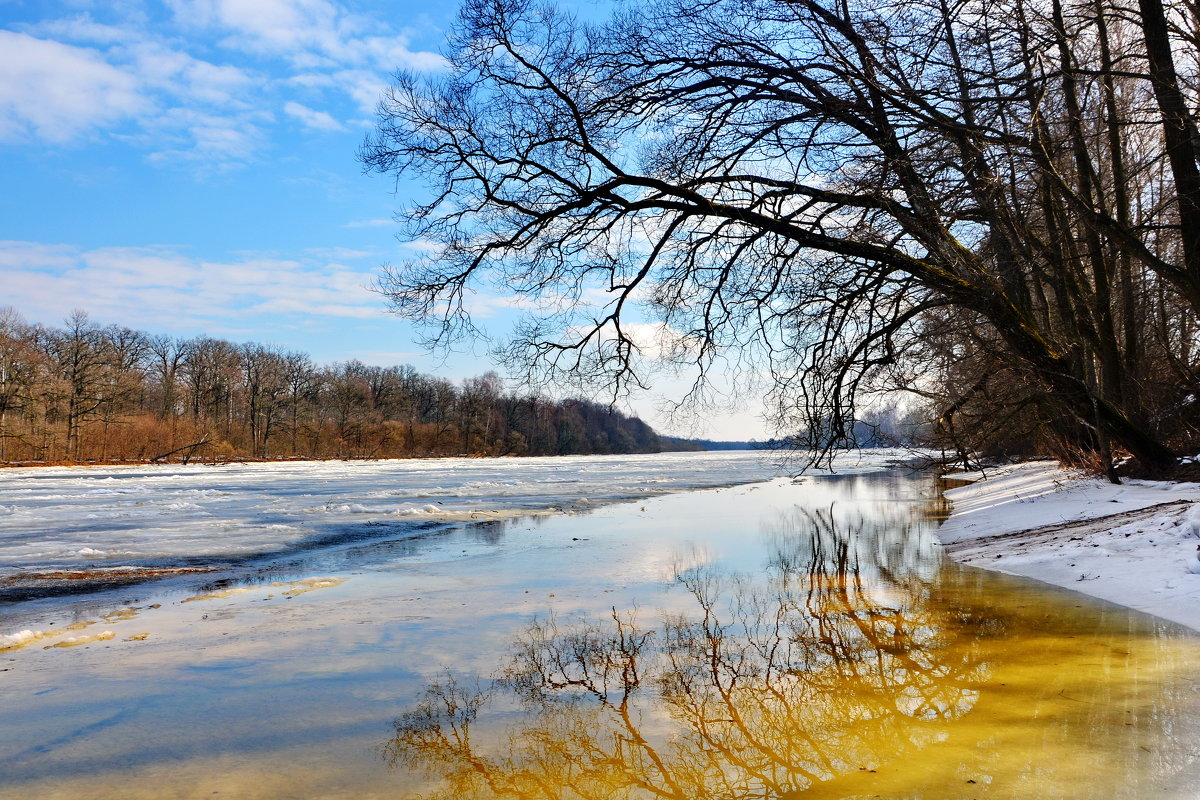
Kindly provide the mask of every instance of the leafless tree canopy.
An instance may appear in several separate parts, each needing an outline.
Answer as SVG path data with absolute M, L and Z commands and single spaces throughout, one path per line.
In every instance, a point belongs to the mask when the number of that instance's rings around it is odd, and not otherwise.
M 736 352 L 744 367 L 769 373 L 782 419 L 803 431 L 818 452 L 849 438 L 856 406 L 869 391 L 905 389 L 924 399 L 944 438 L 967 450 L 980 421 L 1001 420 L 1064 453 L 1107 459 L 1111 444 L 1152 468 L 1170 465 L 1175 449 L 1196 443 L 1200 296 L 1200 141 L 1195 132 L 1198 12 L 1193 2 L 1163 8 L 1158 0 L 908 0 L 892 3 L 845 0 L 660 0 L 625 6 L 605 24 L 589 25 L 529 0 L 467 0 L 448 50 L 449 71 L 433 79 L 399 73 L 360 156 L 371 171 L 422 178 L 434 191 L 430 202 L 402 213 L 407 236 L 441 245 L 432 257 L 388 269 L 380 285 L 403 314 L 432 323 L 435 339 L 470 332 L 469 299 L 478 288 L 514 293 L 533 310 L 509 350 L 536 369 L 602 378 L 616 386 L 641 380 L 646 345 L 634 325 L 650 317 L 663 325 L 675 356 L 694 365 L 700 378 L 721 358 Z

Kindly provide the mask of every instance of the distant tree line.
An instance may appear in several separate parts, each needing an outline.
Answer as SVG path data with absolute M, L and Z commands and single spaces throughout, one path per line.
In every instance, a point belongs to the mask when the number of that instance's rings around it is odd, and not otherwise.
M 320 366 L 306 354 L 255 343 L 238 344 L 205 336 L 185 339 L 96 324 L 84 312 L 74 312 L 61 328 L 26 323 L 14 310 L 0 308 L 0 461 L 177 460 L 247 458 L 362 458 L 461 455 L 533 455 L 659 452 L 660 438 L 646 423 L 584 399 L 552 400 L 537 395 L 508 393 L 495 372 L 457 383 L 422 374 L 408 366 L 372 367 L 355 360 Z
M 677 451 L 718 451 L 767 449 L 766 442 L 698 439 L 688 439 L 664 436 L 660 436 L 664 450 Z

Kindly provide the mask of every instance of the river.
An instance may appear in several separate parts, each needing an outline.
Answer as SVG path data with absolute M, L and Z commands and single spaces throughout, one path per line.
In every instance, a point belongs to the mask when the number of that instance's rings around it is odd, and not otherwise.
M 236 564 L 210 551 L 188 556 L 220 570 L 9 601 L 0 633 L 26 637 L 0 653 L 0 798 L 404 798 L 679 797 L 1098 798 L 1195 797 L 1200 790 L 1199 639 L 1177 626 L 1073 593 L 945 562 L 934 534 L 943 506 L 930 476 L 894 470 L 774 480 L 643 497 L 557 492 L 550 504 L 482 520 L 447 519 L 400 535 L 302 539 L 305 547 L 277 548 Z M 282 516 L 317 504 L 294 487 L 274 498 L 260 485 L 257 503 Z M 617 459 L 600 460 L 596 468 L 639 488 Z M 555 478 L 575 481 L 580 464 L 563 460 Z M 138 565 L 178 563 L 157 552 Z

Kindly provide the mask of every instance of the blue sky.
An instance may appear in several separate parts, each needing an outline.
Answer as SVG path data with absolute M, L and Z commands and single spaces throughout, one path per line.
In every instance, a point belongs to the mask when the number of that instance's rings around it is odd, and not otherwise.
M 411 363 L 420 370 L 458 379 L 487 370 L 482 348 L 441 361 L 422 351 L 407 324 L 385 313 L 385 301 L 369 289 L 382 264 L 400 261 L 408 254 L 391 216 L 415 189 L 362 173 L 354 152 L 371 125 L 378 96 L 395 68 L 435 71 L 442 66 L 438 51 L 458 7 L 450 0 L 388 2 L 321 0 L 186 0 L 46 3 L 0 0 L 0 186 L 0 304 L 14 307 L 30 321 L 54 324 L 79 307 L 99 322 L 185 336 L 200 334 L 270 343 L 307 352 L 321 363 L 354 358 L 373 364 Z M 752 414 L 720 418 L 696 432 L 723 439 L 764 435 Z M 479 297 L 477 315 L 500 334 L 509 326 L 504 298 Z M 656 416 L 652 397 L 635 400 L 635 409 L 661 430 L 677 427 Z

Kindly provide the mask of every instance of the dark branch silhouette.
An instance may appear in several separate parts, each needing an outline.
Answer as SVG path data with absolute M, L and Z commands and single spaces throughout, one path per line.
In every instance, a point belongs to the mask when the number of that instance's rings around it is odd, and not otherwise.
M 425 180 L 432 199 L 400 214 L 406 237 L 440 243 L 436 254 L 388 269 L 380 284 L 398 312 L 430 324 L 434 342 L 473 333 L 466 296 L 478 287 L 517 294 L 537 310 L 515 332 L 508 356 L 541 377 L 599 382 L 614 391 L 646 381 L 648 347 L 637 332 L 651 319 L 670 335 L 675 359 L 694 367 L 698 393 L 712 369 L 740 363 L 743 377 L 763 372 L 781 422 L 818 460 L 853 440 L 857 409 L 871 393 L 909 391 L 927 404 L 929 420 L 955 416 L 948 444 L 962 451 L 966 418 L 1007 419 L 1011 432 L 973 438 L 1000 451 L 1026 437 L 1068 459 L 1111 463 L 1114 446 L 1152 470 L 1175 464 L 1172 448 L 1195 444 L 1200 286 L 1188 223 L 1195 206 L 1195 63 L 1177 69 L 1170 56 L 1196 25 L 1185 9 L 1117 0 L 1040 4 L 1019 0 L 852 2 L 813 0 L 649 0 L 622 9 L 604 24 L 587 24 L 528 0 L 468 0 L 448 49 L 449 71 L 431 79 L 401 72 L 380 107 L 378 127 L 360 151 L 366 169 Z M 985 391 L 964 391 L 991 375 Z

